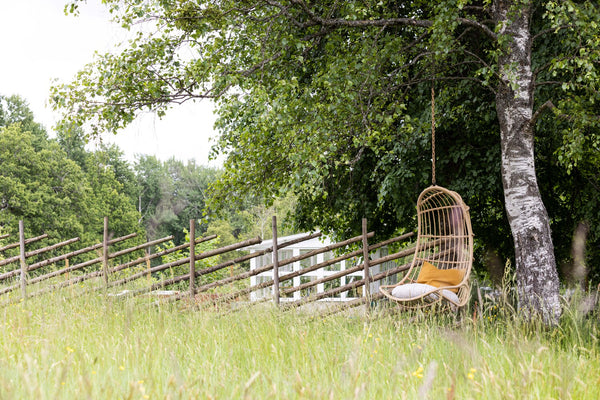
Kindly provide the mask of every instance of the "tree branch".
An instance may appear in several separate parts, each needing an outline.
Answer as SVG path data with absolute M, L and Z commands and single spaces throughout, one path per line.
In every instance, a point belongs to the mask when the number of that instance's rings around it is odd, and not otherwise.
M 537 68 L 536 69 L 533 73 L 534 79 L 535 79 L 540 72 L 546 69 L 552 65 L 552 64 L 557 62 L 559 61 L 572 60 L 576 58 L 576 56 L 570 55 L 572 56 L 559 57 L 561 58 L 551 60 Z
M 554 109 L 556 108 L 554 104 L 553 104 L 551 100 L 549 100 L 544 103 L 536 110 L 532 116 L 532 117 L 529 122 L 530 127 L 532 130 L 537 121 L 543 112 L 547 109 Z
M 533 43 L 536 39 L 549 33 L 557 32 L 559 30 L 571 28 L 575 28 L 574 27 L 573 25 L 561 25 L 561 26 L 554 28 L 550 28 L 543 30 L 532 36 L 531 42 Z
M 489 85 L 486 85 L 484 81 L 478 78 L 466 76 L 437 76 L 439 77 L 432 76 L 429 76 L 418 79 L 415 79 L 401 84 L 395 85 L 390 88 L 394 89 L 398 89 L 404 87 L 408 87 L 417 84 L 425 82 L 438 81 L 456 81 L 460 80 L 465 81 L 469 81 L 477 83 L 495 95 L 496 95 L 496 91 Z
M 395 18 L 368 20 L 349 20 L 341 18 L 323 18 L 315 14 L 309 7 L 304 0 L 291 0 L 291 3 L 299 6 L 308 17 L 309 21 L 301 23 L 294 18 L 287 12 L 287 8 L 275 1 L 266 0 L 269 4 L 278 7 L 283 10 L 285 8 L 287 16 L 293 18 L 293 23 L 301 28 L 305 28 L 316 25 L 335 27 L 374 27 L 397 26 L 411 26 L 427 28 L 433 26 L 433 21 L 427 20 L 421 20 L 413 18 Z M 477 28 L 495 41 L 498 36 L 488 27 L 480 22 L 465 18 L 458 18 L 457 20 L 460 24 Z
M 477 21 L 472 20 L 467 18 L 458 18 L 458 22 L 459 22 L 463 25 L 471 26 L 476 28 L 480 30 L 493 40 L 496 41 L 498 37 L 496 33 L 488 27 L 485 25 Z
M 539 82 L 535 82 L 534 85 L 536 88 L 540 86 L 549 85 L 562 85 L 563 81 L 543 81 Z

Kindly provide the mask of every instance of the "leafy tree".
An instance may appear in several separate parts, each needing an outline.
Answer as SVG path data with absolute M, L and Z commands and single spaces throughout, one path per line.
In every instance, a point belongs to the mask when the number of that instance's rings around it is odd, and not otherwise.
M 42 125 L 34 121 L 34 117 L 33 113 L 30 109 L 28 103 L 21 97 L 17 95 L 7 96 L 0 95 L 0 127 L 4 126 L 8 126 L 16 123 L 20 123 L 23 130 L 32 133 L 33 144 L 38 151 L 45 143 L 48 138 L 46 130 Z
M 155 156 L 139 156 L 135 166 L 135 170 L 138 187 L 138 210 L 141 214 L 150 238 L 156 238 L 169 235 L 175 236 L 175 244 L 183 244 L 184 234 L 181 227 L 187 227 L 190 219 L 197 219 L 197 234 L 218 234 L 219 244 L 224 246 L 249 237 L 260 236 L 267 239 L 271 235 L 272 215 L 279 215 L 279 235 L 293 233 L 293 227 L 285 216 L 290 213 L 294 203 L 291 197 L 276 199 L 271 207 L 265 207 L 259 197 L 248 196 L 227 204 L 214 212 L 206 212 L 206 194 L 221 174 L 221 170 L 197 165 L 190 161 L 186 163 L 173 159 L 161 162 Z
M 160 160 L 153 156 L 146 156 L 142 155 L 137 160 L 134 166 L 138 193 L 137 194 L 137 207 L 138 211 L 141 215 L 141 222 L 143 220 L 150 237 L 154 239 L 158 237 L 154 230 L 149 223 L 150 219 L 156 214 L 156 209 L 162 195 L 161 186 L 161 182 L 166 180 L 166 174 L 163 168 Z
M 52 238 L 70 238 L 83 235 L 85 226 L 91 222 L 87 211 L 93 199 L 91 188 L 86 183 L 85 176 L 79 167 L 64 154 L 56 144 L 49 143 L 39 151 L 34 146 L 35 136 L 30 132 L 22 130 L 20 124 L 14 124 L 0 129 L 0 191 L 1 195 L 0 210 L 0 223 L 6 230 L 14 235 L 18 232 L 18 220 L 24 220 L 29 234 L 36 235 L 46 233 Z
M 140 156 L 137 161 L 135 169 L 138 187 L 137 204 L 150 238 L 156 238 L 169 235 L 175 236 L 175 243 L 181 244 L 185 238 L 181 227 L 189 226 L 189 219 L 195 219 L 199 222 L 204 217 L 205 199 L 205 193 L 210 183 L 214 181 L 218 173 L 216 169 L 196 165 L 194 161 L 183 162 L 172 158 L 164 162 L 159 161 L 155 156 Z M 206 231 L 206 226 L 199 225 L 198 233 Z
M 91 187 L 94 198 L 93 205 L 88 209 L 88 213 L 93 216 L 94 223 L 89 229 L 93 227 L 98 234 L 102 234 L 104 216 L 109 217 L 109 227 L 113 236 L 120 236 L 138 232 L 138 237 L 136 241 L 142 243 L 145 239 L 145 230 L 139 223 L 140 216 L 135 207 L 130 196 L 126 192 L 113 165 L 106 161 L 111 156 L 103 151 L 97 151 L 88 155 L 85 170 L 88 183 Z M 134 183 L 133 178 L 126 184 L 131 185 Z M 131 240 L 126 245 L 131 245 Z
M 128 28 L 138 21 L 156 22 L 156 33 L 139 33 L 128 48 L 117 54 L 105 54 L 79 73 L 73 84 L 56 87 L 52 96 L 56 107 L 66 109 L 66 122 L 89 123 L 93 134 L 121 129 L 145 108 L 163 114 L 171 104 L 194 98 L 217 98 L 222 136 L 216 151 L 227 154 L 226 170 L 215 197 L 221 204 L 252 191 L 269 200 L 290 189 L 298 195 L 299 221 L 346 233 L 357 225 L 359 215 L 369 217 L 377 230 L 389 231 L 398 226 L 409 226 L 413 199 L 429 177 L 429 105 L 431 85 L 438 89 L 440 141 L 445 152 L 437 151 L 440 182 L 455 189 L 466 189 L 467 200 L 484 212 L 483 224 L 504 220 L 512 234 L 520 305 L 525 312 L 542 314 L 547 322 L 555 322 L 560 314 L 556 263 L 548 213 L 540 191 L 551 185 L 537 183 L 534 146 L 547 151 L 545 161 L 571 173 L 576 169 L 594 168 L 584 161 L 598 156 L 598 74 L 600 13 L 595 2 L 524 0 L 447 0 L 435 2 L 262 0 L 222 1 L 183 0 L 145 1 L 105 0 L 115 18 Z M 195 52 L 196 57 L 182 57 L 183 50 Z M 500 204 L 505 205 L 505 218 L 499 215 Z M 503 197 L 499 197 L 498 177 L 502 183 Z M 76 10 L 79 0 L 72 0 L 69 7 Z
M 137 190 L 135 174 L 134 170 L 128 161 L 124 157 L 124 153 L 117 145 L 111 144 L 101 144 L 98 150 L 94 152 L 98 162 L 110 167 L 114 175 L 114 178 L 118 181 L 121 186 L 120 192 L 122 192 L 130 201 L 133 205 L 137 205 Z
M 120 183 L 119 190 L 131 199 L 132 204 L 137 205 L 137 187 L 135 173 L 130 164 L 124 157 L 123 151 L 114 144 L 106 144 L 99 141 L 95 151 L 90 151 L 86 150 L 87 138 L 81 127 L 77 126 L 67 126 L 57 131 L 57 141 L 61 147 L 67 154 L 69 158 L 76 162 L 83 170 L 87 171 L 92 166 L 99 165 L 108 166 L 112 169 L 115 179 Z M 90 164 L 89 157 L 94 157 L 94 161 Z
M 86 161 L 89 153 L 86 149 L 86 136 L 83 130 L 77 126 L 72 126 L 68 127 L 64 127 L 57 131 L 57 142 L 70 159 L 76 162 L 82 169 L 86 169 Z
M 2 124 L 9 124 L 0 128 L 0 224 L 5 232 L 16 235 L 18 231 L 18 220 L 24 220 L 28 235 L 48 234 L 51 239 L 58 240 L 80 237 L 83 244 L 97 243 L 103 232 L 103 217 L 108 215 L 113 236 L 119 236 L 134 232 L 141 234 L 137 240 L 141 242 L 145 239 L 143 229 L 139 229 L 137 213 L 130 199 L 123 191 L 123 186 L 117 179 L 112 167 L 106 162 L 102 152 L 88 153 L 76 143 L 69 147 L 61 140 L 48 140 L 44 129 L 33 120 L 33 115 L 24 101 L 15 95 L 2 103 Z M 75 154 L 76 161 L 69 158 Z
M 272 230 L 273 216 L 277 216 L 277 232 L 279 237 L 290 235 L 298 232 L 293 223 L 291 216 L 295 202 L 293 197 L 289 196 L 282 198 L 276 199 L 270 207 L 266 207 L 261 201 L 249 195 L 243 203 L 221 208 L 216 212 L 209 214 L 205 219 L 207 225 L 206 234 L 210 235 L 217 234 L 221 245 L 229 245 L 244 239 L 258 237 L 265 239 L 272 239 Z

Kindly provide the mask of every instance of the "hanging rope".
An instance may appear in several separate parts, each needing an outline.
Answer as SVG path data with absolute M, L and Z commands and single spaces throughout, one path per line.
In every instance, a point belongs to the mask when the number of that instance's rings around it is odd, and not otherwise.
M 435 144 L 435 95 L 433 83 L 432 82 L 431 91 L 431 118 L 432 140 L 432 185 L 436 186 L 436 167 Z

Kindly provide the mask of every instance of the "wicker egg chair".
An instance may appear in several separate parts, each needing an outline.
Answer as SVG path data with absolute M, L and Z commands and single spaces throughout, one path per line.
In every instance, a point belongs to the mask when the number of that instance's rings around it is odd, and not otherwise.
M 463 201 L 459 193 L 434 185 L 427 188 L 420 194 L 417 204 L 418 230 L 415 253 L 409 269 L 405 276 L 396 285 L 381 285 L 380 292 L 403 308 L 417 308 L 428 307 L 438 303 L 455 308 L 463 306 L 467 303 L 470 293 L 469 277 L 471 272 L 473 251 L 473 235 L 468 206 Z
M 459 194 L 436 184 L 435 117 L 435 95 L 433 84 L 431 89 L 432 169 L 432 185 L 424 190 L 419 196 L 417 203 L 418 230 L 415 253 L 407 273 L 396 285 L 380 285 L 380 292 L 389 299 L 396 302 L 401 308 L 414 309 L 440 304 L 455 309 L 466 304 L 470 295 L 470 286 L 469 279 L 472 266 L 473 252 L 473 234 L 468 206 L 464 202 Z

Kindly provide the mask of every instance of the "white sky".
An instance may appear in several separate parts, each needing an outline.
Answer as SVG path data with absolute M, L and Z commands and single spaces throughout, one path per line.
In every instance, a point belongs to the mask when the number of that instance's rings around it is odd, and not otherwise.
M 27 100 L 36 120 L 45 126 L 50 136 L 54 136 L 52 129 L 59 117 L 47 104 L 49 89 L 54 78 L 64 83 L 70 82 L 77 72 L 86 64 L 92 61 L 95 50 L 102 53 L 110 50 L 127 36 L 118 26 L 109 22 L 109 14 L 99 0 L 88 0 L 88 4 L 80 5 L 80 16 L 65 15 L 63 10 L 67 0 L 0 0 L 0 94 L 8 96 L 16 93 Z M 125 153 L 127 159 L 132 161 L 136 153 L 154 155 L 163 160 L 173 157 L 185 161 L 193 159 L 199 164 L 216 166 L 217 162 L 208 160 L 209 149 L 216 134 L 213 130 L 214 120 L 212 104 L 208 100 L 174 107 L 162 120 L 148 113 L 132 123 L 129 128 L 115 136 L 107 134 L 102 139 L 116 143 Z

